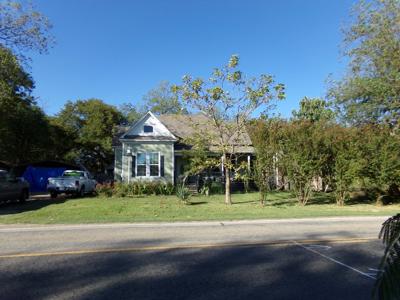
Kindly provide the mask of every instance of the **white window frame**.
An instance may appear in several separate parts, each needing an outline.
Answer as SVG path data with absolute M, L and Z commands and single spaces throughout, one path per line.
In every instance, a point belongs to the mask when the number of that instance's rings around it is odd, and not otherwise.
M 153 151 L 155 152 L 137 152 L 135 155 L 136 162 L 135 165 L 135 173 L 137 178 L 160 178 L 161 176 L 161 153 L 159 152 Z M 151 176 L 150 173 L 150 153 L 157 153 L 158 155 L 158 175 L 154 176 Z M 139 173 L 137 172 L 138 166 L 138 154 L 144 154 L 146 163 L 145 162 L 146 170 L 146 175 L 144 176 L 140 176 L 136 175 Z M 156 164 L 151 164 L 154 165 Z
M 138 152 L 137 154 L 136 152 L 135 158 L 136 162 L 135 163 L 135 173 L 136 177 L 140 178 L 144 178 L 147 177 L 147 153 L 145 152 Z M 139 176 L 138 173 L 138 154 L 144 154 L 145 156 L 145 162 L 144 167 L 145 165 L 145 175 L 143 176 Z M 140 165 L 143 166 L 143 164 Z

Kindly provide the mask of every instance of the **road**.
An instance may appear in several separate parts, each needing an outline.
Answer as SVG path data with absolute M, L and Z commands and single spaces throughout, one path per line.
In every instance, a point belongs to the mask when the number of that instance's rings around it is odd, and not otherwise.
M 386 217 L 360 217 L 356 218 L 322 218 L 318 219 L 215 222 L 75 225 L 17 226 L 1 225 L 0 231 L 0 299 L 228 299 L 369 299 L 383 248 L 377 237 L 381 224 Z

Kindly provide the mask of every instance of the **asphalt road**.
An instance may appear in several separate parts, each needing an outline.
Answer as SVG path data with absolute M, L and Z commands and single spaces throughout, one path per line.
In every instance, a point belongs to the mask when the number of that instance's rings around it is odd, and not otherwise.
M 307 299 L 369 299 L 376 274 L 376 269 L 383 251 L 381 243 L 376 239 L 381 223 L 386 218 L 330 218 L 325 219 L 236 222 L 179 223 L 173 224 L 120 224 L 110 225 L 0 226 L 0 299 Z

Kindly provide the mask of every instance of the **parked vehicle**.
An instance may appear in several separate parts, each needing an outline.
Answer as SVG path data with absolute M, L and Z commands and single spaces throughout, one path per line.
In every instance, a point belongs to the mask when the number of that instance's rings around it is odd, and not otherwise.
M 22 178 L 18 178 L 10 175 L 6 170 L 0 170 L 0 202 L 14 200 L 18 200 L 22 203 L 26 201 L 29 197 L 29 183 Z
M 51 198 L 56 198 L 60 194 L 64 193 L 67 194 L 71 194 L 83 197 L 85 194 L 94 193 L 95 190 L 96 182 L 93 178 L 89 173 L 85 171 L 75 170 L 66 170 L 61 177 L 49 178 L 48 181 L 47 189 L 50 194 Z

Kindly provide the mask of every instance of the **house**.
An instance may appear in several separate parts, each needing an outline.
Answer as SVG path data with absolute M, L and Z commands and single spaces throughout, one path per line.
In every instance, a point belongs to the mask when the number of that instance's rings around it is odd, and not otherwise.
M 114 165 L 114 176 L 116 180 L 127 182 L 133 182 L 138 180 L 145 181 L 158 181 L 174 184 L 183 174 L 185 161 L 183 157 L 183 151 L 189 147 L 185 142 L 187 138 L 193 136 L 199 126 L 206 130 L 213 130 L 211 121 L 205 116 L 200 114 L 192 115 L 164 115 L 156 116 L 152 113 L 148 111 L 143 117 L 130 127 L 123 129 L 124 133 L 114 141 L 115 160 Z M 235 144 L 236 152 L 241 154 L 239 159 L 244 160 L 250 165 L 254 151 L 249 137 L 246 132 L 240 139 L 235 139 Z M 223 172 L 222 168 L 216 170 L 217 176 L 222 176 Z M 213 148 L 210 144 L 211 153 Z

